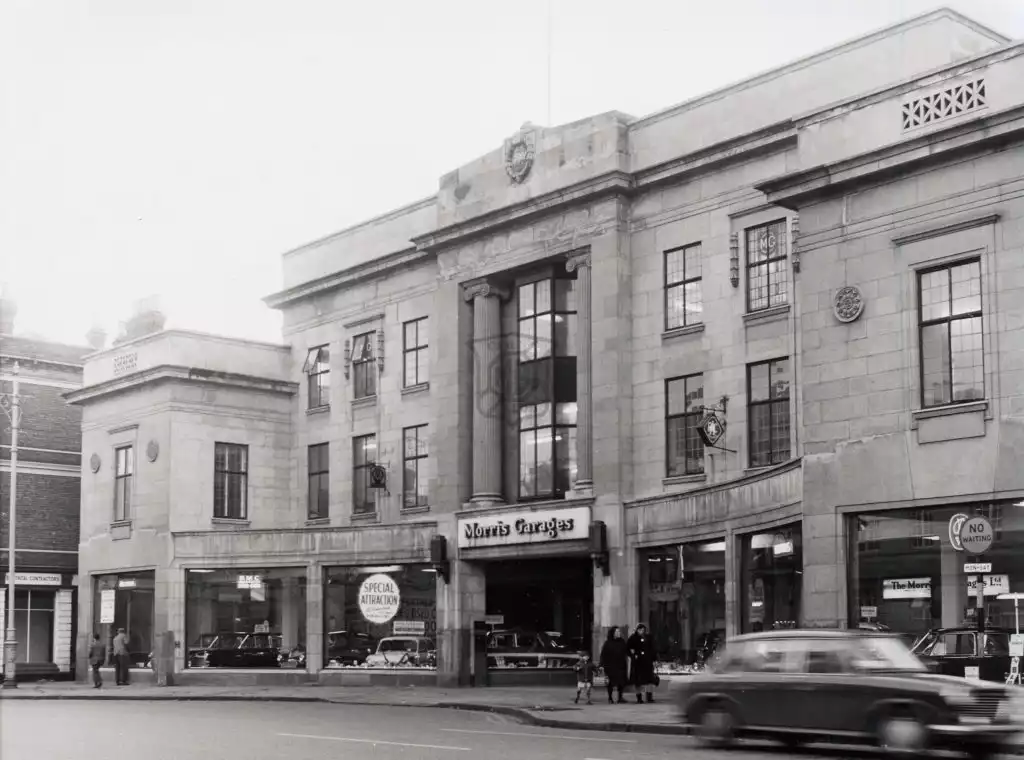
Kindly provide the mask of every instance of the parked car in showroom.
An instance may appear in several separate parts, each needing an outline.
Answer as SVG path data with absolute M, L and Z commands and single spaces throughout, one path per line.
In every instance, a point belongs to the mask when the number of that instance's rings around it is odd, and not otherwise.
M 487 634 L 487 657 L 488 667 L 495 668 L 536 667 L 563 668 L 573 668 L 580 659 L 577 651 L 561 645 L 557 638 L 548 633 L 519 628 L 512 628 L 504 630 L 494 630 Z
M 436 667 L 436 648 L 433 640 L 416 636 L 397 636 L 383 638 L 378 643 L 377 650 L 366 658 L 365 665 L 369 667 Z
M 340 630 L 327 633 L 327 657 L 328 667 L 355 666 L 363 664 L 369 655 L 373 654 L 378 645 L 370 635 L 346 630 Z
M 212 646 L 206 652 L 206 663 L 208 667 L 275 668 L 280 667 L 280 638 L 264 633 L 218 634 L 216 646 Z
M 919 639 L 913 648 L 914 653 L 936 672 L 951 676 L 970 677 L 985 681 L 1004 683 L 1011 668 L 1011 659 L 1009 645 L 1011 630 L 992 627 L 981 631 L 974 627 L 964 627 L 933 629 Z
M 791 747 L 819 741 L 874 744 L 893 753 L 916 754 L 933 748 L 966 752 L 974 760 L 991 757 L 1019 737 L 1024 721 L 1024 697 L 1019 689 L 980 683 L 932 673 L 898 636 L 873 631 L 789 630 L 739 636 L 729 641 L 706 672 L 692 676 L 679 686 L 681 713 L 684 723 L 709 746 L 725 746 L 742 737 L 773 738 Z

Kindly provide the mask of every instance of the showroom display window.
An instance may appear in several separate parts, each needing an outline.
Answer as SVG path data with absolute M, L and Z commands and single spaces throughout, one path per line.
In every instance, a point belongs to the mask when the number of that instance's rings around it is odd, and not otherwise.
M 801 523 L 795 523 L 768 531 L 745 535 L 740 538 L 741 582 L 742 606 L 741 631 L 745 633 L 795 628 L 799 626 L 802 590 L 803 564 Z
M 132 667 L 148 667 L 154 649 L 155 571 L 141 572 L 99 575 L 94 578 L 93 629 L 106 644 L 108 653 L 112 650 L 113 639 L 119 628 L 125 628 Z
M 659 673 L 700 671 L 725 637 L 726 618 L 725 588 L 726 544 L 723 539 L 645 549 L 640 552 L 640 584 L 641 622 L 646 622 L 655 642 Z
M 265 568 L 191 569 L 186 572 L 186 666 L 192 668 L 306 668 L 306 577 L 304 568 Z
M 324 570 L 324 662 L 327 669 L 354 668 L 379 669 L 435 669 L 437 665 L 436 637 L 437 629 L 437 574 L 429 564 L 396 565 L 331 567 Z
M 850 625 L 888 629 L 913 639 L 935 628 L 949 628 L 977 624 L 977 588 L 981 575 L 986 625 L 1011 629 L 1015 626 L 1013 600 L 998 598 L 1005 594 L 1024 592 L 1024 507 L 1008 502 L 960 504 L 922 509 L 889 510 L 848 516 L 846 526 L 848 549 L 849 617 Z M 958 550 L 951 537 L 951 522 L 955 516 L 984 517 L 992 527 L 992 546 L 979 556 Z M 965 564 L 990 564 L 989 573 L 966 573 Z

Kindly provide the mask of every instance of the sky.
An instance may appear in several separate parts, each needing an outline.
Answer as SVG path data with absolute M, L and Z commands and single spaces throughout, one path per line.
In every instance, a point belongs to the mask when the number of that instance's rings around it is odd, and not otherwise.
M 280 255 L 287 250 L 435 192 L 440 176 L 498 147 L 526 121 L 552 126 L 611 110 L 647 114 L 937 7 L 935 0 L 533 0 L 399 0 L 357 3 L 346 0 L 7 0 L 0 3 L 0 288 L 18 302 L 17 332 L 80 344 L 91 325 L 101 325 L 113 336 L 139 299 L 157 296 L 169 326 L 279 342 L 281 317 L 260 300 L 281 288 Z M 952 0 L 946 4 L 1014 39 L 1024 38 L 1024 0 Z

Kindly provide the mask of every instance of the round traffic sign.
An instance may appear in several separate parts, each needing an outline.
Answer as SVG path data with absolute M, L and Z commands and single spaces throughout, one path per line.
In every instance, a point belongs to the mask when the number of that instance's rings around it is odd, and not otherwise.
M 964 521 L 959 530 L 960 542 L 966 552 L 973 554 L 982 554 L 992 546 L 994 539 L 994 532 L 991 524 L 985 517 L 974 517 Z

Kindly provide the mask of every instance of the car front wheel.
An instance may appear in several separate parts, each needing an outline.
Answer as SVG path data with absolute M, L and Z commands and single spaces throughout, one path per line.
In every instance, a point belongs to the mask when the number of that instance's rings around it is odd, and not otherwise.
M 914 756 L 924 752 L 928 743 L 928 731 L 926 725 L 909 711 L 892 713 L 883 716 L 878 720 L 876 728 L 876 738 L 879 747 L 889 754 L 905 756 Z
M 718 703 L 712 703 L 703 708 L 699 717 L 697 734 L 702 743 L 711 747 L 727 747 L 734 743 L 736 730 L 738 722 L 733 712 L 728 706 Z

